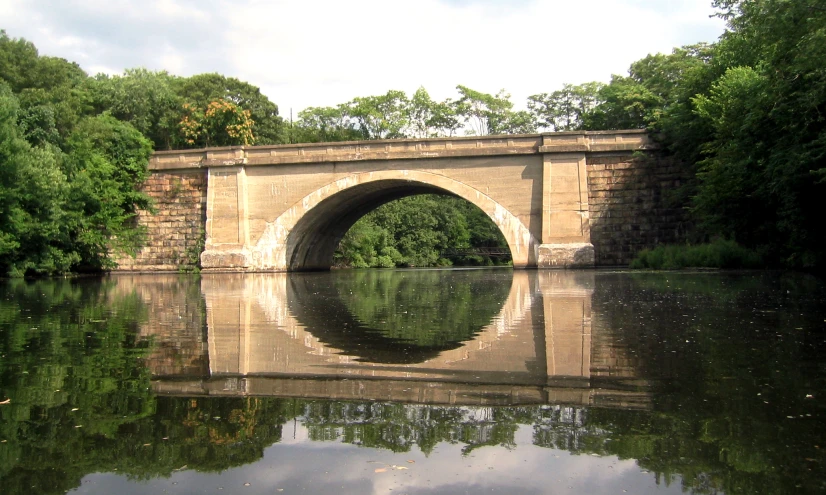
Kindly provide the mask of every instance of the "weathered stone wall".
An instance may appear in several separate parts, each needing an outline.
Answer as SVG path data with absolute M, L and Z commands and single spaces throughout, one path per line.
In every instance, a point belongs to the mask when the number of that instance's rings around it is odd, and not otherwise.
M 143 191 L 153 198 L 157 212 L 153 214 L 147 211 L 139 211 L 137 220 L 139 224 L 147 227 L 147 242 L 134 259 L 126 256 L 116 260 L 118 264 L 118 271 L 175 271 L 197 261 L 203 246 L 207 195 L 207 171 L 202 169 L 188 170 L 154 171 L 143 185 Z
M 595 252 L 596 266 L 627 265 L 641 249 L 655 247 L 659 244 L 679 242 L 683 237 L 688 225 L 685 213 L 677 195 L 678 188 L 686 178 L 680 167 L 671 160 L 652 154 L 643 157 L 621 156 L 589 156 L 586 162 L 589 196 L 590 236 Z

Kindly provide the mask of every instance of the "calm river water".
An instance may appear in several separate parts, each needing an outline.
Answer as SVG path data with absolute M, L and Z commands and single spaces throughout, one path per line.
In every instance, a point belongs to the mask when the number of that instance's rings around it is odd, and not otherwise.
M 492 270 L 342 271 L 318 274 L 112 276 L 101 280 L 0 281 L 0 493 L 57 493 L 423 494 L 820 493 L 826 489 L 826 285 L 806 275 L 773 273 L 641 273 L 597 271 L 516 271 Z

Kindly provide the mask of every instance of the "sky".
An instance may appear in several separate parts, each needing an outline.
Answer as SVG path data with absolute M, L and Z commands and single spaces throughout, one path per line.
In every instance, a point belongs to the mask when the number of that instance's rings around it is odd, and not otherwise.
M 518 108 L 524 108 L 527 96 L 560 89 L 564 83 L 608 82 L 613 74 L 626 74 L 630 64 L 650 53 L 668 53 L 676 46 L 716 40 L 724 30 L 724 23 L 714 16 L 709 0 L 237 0 L 0 0 L 0 26 L 11 38 L 25 38 L 36 45 L 41 55 L 58 56 L 77 63 L 89 73 L 118 74 L 129 68 L 143 67 L 183 76 L 213 71 L 257 85 L 279 107 L 282 117 L 310 106 L 333 106 L 359 96 L 379 95 L 396 88 L 411 94 L 422 85 L 435 100 L 457 97 L 456 84 L 493 94 L 504 88 Z

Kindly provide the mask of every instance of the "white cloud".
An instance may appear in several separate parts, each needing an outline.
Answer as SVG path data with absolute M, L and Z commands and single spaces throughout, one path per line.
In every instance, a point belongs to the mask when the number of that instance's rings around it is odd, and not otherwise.
M 291 106 L 296 112 L 305 107 L 333 105 L 358 96 L 383 93 L 390 89 L 414 90 L 422 85 L 436 98 L 453 97 L 457 83 L 490 93 L 506 88 L 520 107 L 528 95 L 557 89 L 565 82 L 608 81 L 612 73 L 625 73 L 630 63 L 650 53 L 667 52 L 676 46 L 702 41 L 714 41 L 724 28 L 719 19 L 710 19 L 710 0 L 581 0 L 577 2 L 530 0 L 503 1 L 487 0 L 354 0 L 347 2 L 329 0 L 231 1 L 156 0 L 148 2 L 126 1 L 52 1 L 0 0 L 0 8 L 9 36 L 24 37 L 35 43 L 43 54 L 61 56 L 81 64 L 88 72 L 117 72 L 137 66 L 187 75 L 203 72 L 217 72 L 256 84 L 287 114 Z

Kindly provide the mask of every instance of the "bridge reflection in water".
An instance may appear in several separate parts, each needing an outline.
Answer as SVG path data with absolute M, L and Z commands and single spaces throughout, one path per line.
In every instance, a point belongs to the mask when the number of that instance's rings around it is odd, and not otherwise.
M 198 324 L 192 308 L 182 309 L 181 305 L 156 303 L 144 333 L 153 334 L 157 345 L 149 361 L 155 393 L 191 396 L 265 396 L 392 401 L 412 403 L 478 405 L 563 404 L 647 409 L 651 401 L 646 381 L 639 379 L 622 346 L 612 346 L 601 325 L 592 325 L 593 271 L 425 270 L 307 274 L 219 274 L 202 276 L 201 288 L 206 310 L 206 331 L 174 330 L 176 315 L 163 315 L 163 309 L 188 313 L 176 317 Z

